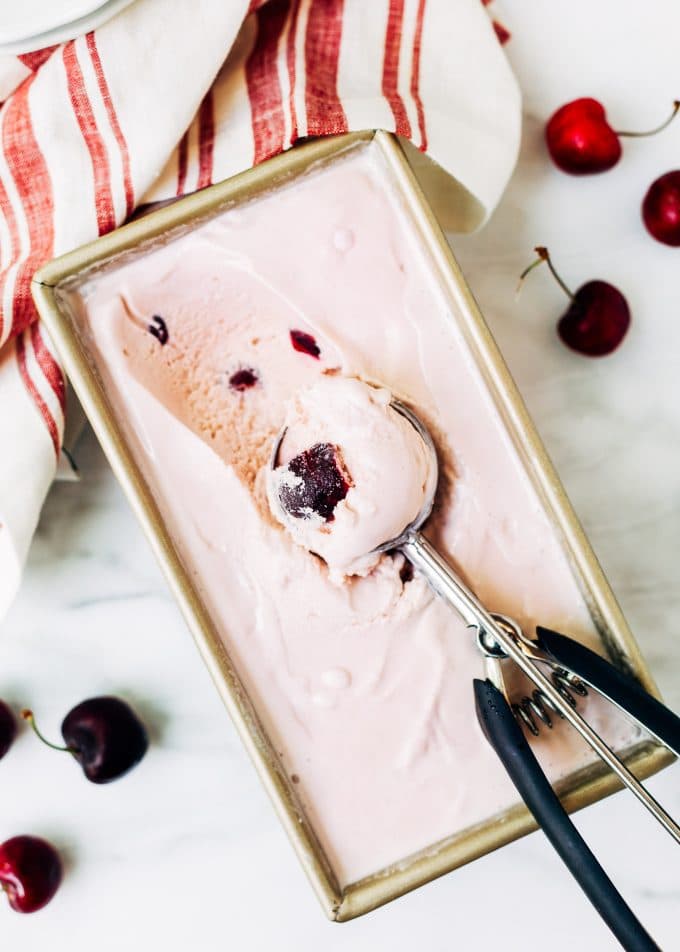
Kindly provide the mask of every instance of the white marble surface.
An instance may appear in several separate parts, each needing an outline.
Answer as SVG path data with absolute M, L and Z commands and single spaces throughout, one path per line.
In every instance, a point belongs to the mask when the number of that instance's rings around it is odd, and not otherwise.
M 336 926 L 325 922 L 235 735 L 142 537 L 90 433 L 79 447 L 82 483 L 56 485 L 47 502 L 20 597 L 0 631 L 0 694 L 18 705 L 34 705 L 45 731 L 57 736 L 60 719 L 73 703 L 97 692 L 120 692 L 130 698 L 153 728 L 153 748 L 141 767 L 121 782 L 101 789 L 86 783 L 68 758 L 42 750 L 25 730 L 3 764 L 0 838 L 26 831 L 50 837 L 66 854 L 69 869 L 60 895 L 44 912 L 23 918 L 0 906 L 2 944 L 18 952 L 141 949 L 259 952 L 273 948 L 340 951 L 486 949 L 500 941 L 511 952 L 539 946 L 560 952 L 617 948 L 540 835 L 531 836 L 356 922 Z M 677 94 L 677 41 L 680 12 L 674 0 L 649 0 L 644 7 L 622 0 L 525 5 L 521 0 L 497 0 L 496 11 L 516 33 L 508 50 L 525 92 L 527 120 L 520 166 L 501 207 L 482 234 L 452 242 L 667 699 L 680 710 L 680 598 L 677 585 L 680 544 L 680 253 L 653 243 L 640 226 L 638 206 L 648 182 L 680 161 L 680 123 L 659 139 L 627 144 L 622 164 L 604 176 L 575 181 L 551 169 L 541 143 L 542 123 L 553 107 L 581 93 L 600 96 L 623 127 L 654 125 Z M 580 815 L 578 824 L 665 951 L 680 948 L 680 853 L 628 795 L 620 794 Z M 564 303 L 546 273 L 535 273 L 517 302 L 515 279 L 537 243 L 547 243 L 570 284 L 601 276 L 621 285 L 632 305 L 634 326 L 622 350 L 597 363 L 569 354 L 554 337 L 554 320 Z M 680 816 L 680 765 L 649 782 L 652 790 Z

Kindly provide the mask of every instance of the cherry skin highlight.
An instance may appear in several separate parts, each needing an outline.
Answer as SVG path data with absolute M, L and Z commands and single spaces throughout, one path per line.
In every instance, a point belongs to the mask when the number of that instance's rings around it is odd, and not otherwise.
M 650 187 L 643 201 L 642 208 L 642 215 L 645 226 L 651 235 L 660 242 L 673 247 L 680 247 L 680 170 L 673 170 L 657 178 Z
M 12 744 L 15 738 L 17 729 L 15 719 L 11 710 L 5 702 L 0 699 L 0 759 L 2 759 L 8 751 Z
M 0 886 L 6 894 L 11 908 L 20 913 L 32 913 L 44 907 L 54 896 L 60 884 L 63 873 L 61 860 L 55 848 L 49 843 L 41 838 L 25 835 L 18 835 L 0 844 Z
M 621 138 L 651 136 L 663 130 L 674 118 L 680 108 L 680 101 L 674 101 L 671 114 L 663 123 L 654 129 L 643 132 L 617 131 L 610 126 L 603 105 L 593 98 L 585 97 L 570 102 L 558 109 L 548 121 L 545 131 L 546 144 L 553 161 L 563 171 L 576 176 L 604 172 L 617 164 L 622 154 Z

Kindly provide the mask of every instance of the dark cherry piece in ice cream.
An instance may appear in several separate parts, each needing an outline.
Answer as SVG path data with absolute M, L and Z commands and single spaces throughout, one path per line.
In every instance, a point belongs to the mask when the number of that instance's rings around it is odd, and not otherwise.
M 403 584 L 405 584 L 413 579 L 414 575 L 414 570 L 411 561 L 405 560 L 399 572 L 400 578 Z
M 4 701 L 0 700 L 0 759 L 5 756 L 11 746 L 16 735 L 16 722 L 12 711 Z
M 238 392 L 242 392 L 255 386 L 258 381 L 258 376 L 254 369 L 250 368 L 242 368 L 230 375 L 229 382 L 230 388 Z
M 344 468 L 339 448 L 329 443 L 318 443 L 296 456 L 288 463 L 287 468 L 293 475 L 300 478 L 293 486 L 281 485 L 279 491 L 279 499 L 285 511 L 296 518 L 306 518 L 311 510 L 328 522 L 333 520 L 335 507 L 346 495 L 352 484 L 351 478 Z
M 53 846 L 43 839 L 27 835 L 18 835 L 0 844 L 0 887 L 6 894 L 11 908 L 20 913 L 32 913 L 42 908 L 52 899 L 58 888 L 62 878 L 62 865 L 59 855 Z
M 66 747 L 58 747 L 47 741 L 37 729 L 32 712 L 26 709 L 21 715 L 29 722 L 40 739 L 49 746 L 59 750 L 70 752 L 80 764 L 87 779 L 94 783 L 101 784 L 118 779 L 134 767 L 144 756 L 148 748 L 148 736 L 144 726 L 129 705 L 118 697 L 102 696 L 82 701 L 68 713 L 62 723 L 61 730 Z
M 152 318 L 152 322 L 148 326 L 148 330 L 159 342 L 163 346 L 166 344 L 169 338 L 169 334 L 166 323 L 162 317 L 158 315 L 154 315 Z
M 314 337 L 310 333 L 295 329 L 290 330 L 290 337 L 292 345 L 295 350 L 309 355 L 318 359 L 321 352 Z

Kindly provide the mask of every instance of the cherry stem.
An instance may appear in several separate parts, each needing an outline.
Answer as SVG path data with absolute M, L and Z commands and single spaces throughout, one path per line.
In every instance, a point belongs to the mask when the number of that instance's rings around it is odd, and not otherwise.
M 673 108 L 669 117 L 661 124 L 657 127 L 651 130 L 642 132 L 634 131 L 615 131 L 617 136 L 622 137 L 645 137 L 652 136 L 664 130 L 674 119 L 680 109 L 680 100 L 675 100 L 673 103 Z
M 549 269 L 556 281 L 568 297 L 574 301 L 574 294 L 565 283 L 554 267 L 547 248 L 542 246 L 538 246 L 534 249 L 538 257 L 521 274 L 519 280 L 520 286 L 528 274 L 535 268 L 544 262 L 547 263 Z
M 23 709 L 21 712 L 21 717 L 26 721 L 27 721 L 38 738 L 47 746 L 55 750 L 62 752 L 67 752 L 75 756 L 75 752 L 72 747 L 58 745 L 54 744 L 45 738 L 38 728 L 32 711 L 28 709 Z

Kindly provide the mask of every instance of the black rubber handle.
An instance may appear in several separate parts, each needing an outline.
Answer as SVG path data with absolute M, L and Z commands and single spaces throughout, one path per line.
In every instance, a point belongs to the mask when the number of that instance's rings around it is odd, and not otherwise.
M 552 630 L 538 627 L 536 631 L 540 644 L 558 663 L 582 678 L 611 699 L 626 712 L 631 715 L 680 757 L 680 717 L 643 689 L 633 678 L 619 670 L 599 655 L 578 642 Z
M 477 717 L 487 739 L 498 755 L 527 806 L 566 865 L 604 921 L 627 952 L 660 952 L 659 948 L 625 902 L 566 813 L 540 766 L 502 693 L 489 681 L 474 679 Z

